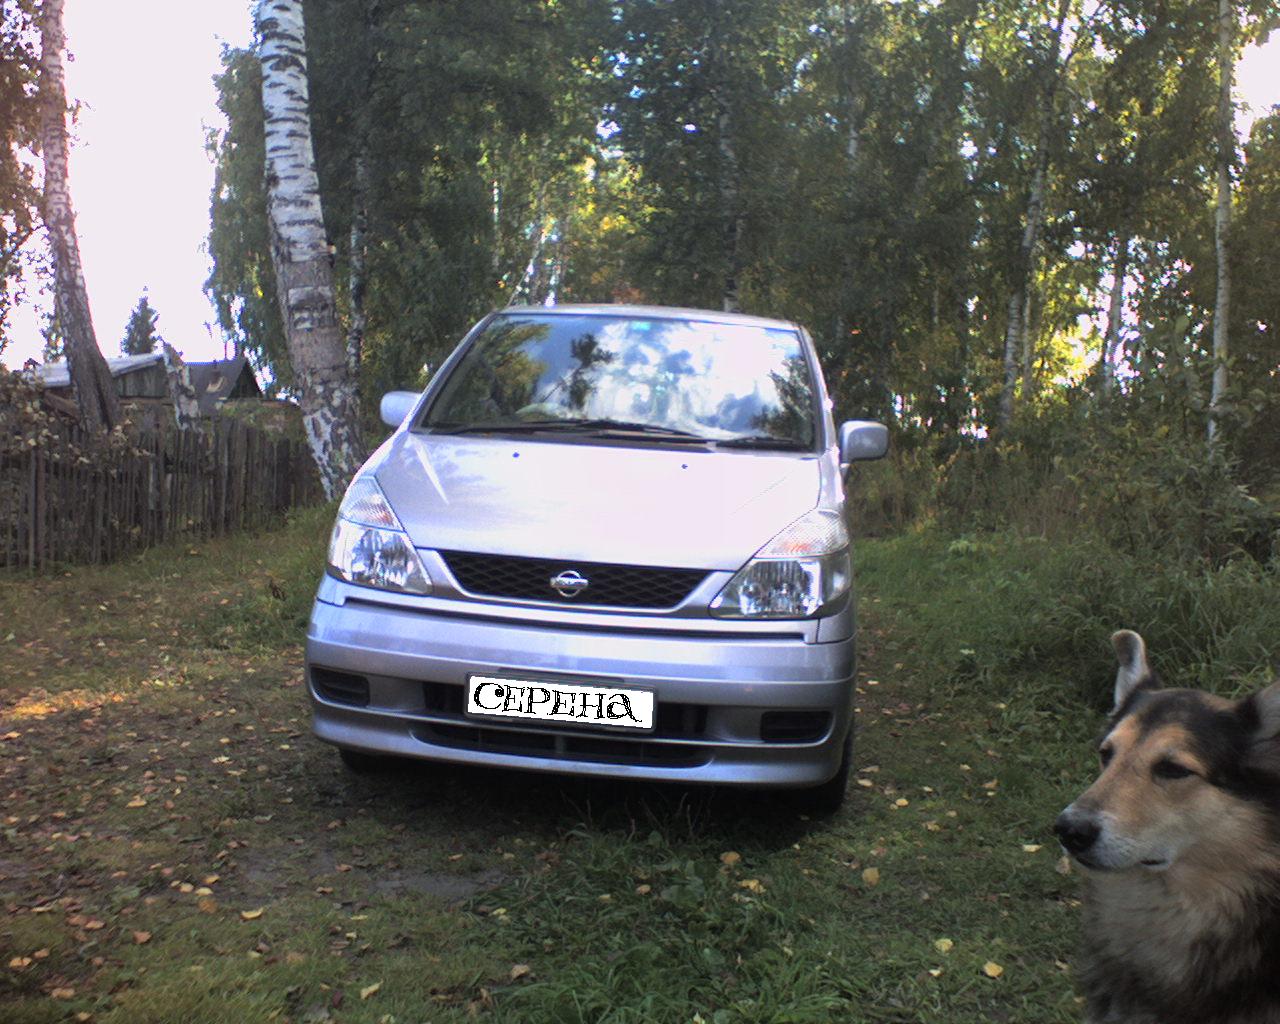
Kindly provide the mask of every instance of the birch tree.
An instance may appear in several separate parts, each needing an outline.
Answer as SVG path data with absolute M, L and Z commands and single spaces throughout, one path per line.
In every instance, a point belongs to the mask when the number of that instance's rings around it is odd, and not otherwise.
M 69 144 L 66 123 L 67 106 L 63 60 L 65 37 L 63 26 L 64 0 L 45 0 L 40 13 L 41 54 L 40 75 L 41 139 L 44 169 L 43 219 L 50 238 L 54 280 L 56 319 L 64 342 L 71 382 L 82 426 L 89 431 L 109 430 L 121 422 L 120 402 L 105 359 L 98 346 L 92 321 L 69 188 Z
M 1075 48 L 1075 40 L 1063 53 L 1064 36 L 1073 0 L 1059 0 L 1041 78 L 1038 111 L 1039 122 L 1032 160 L 1032 173 L 1020 242 L 1014 264 L 1013 280 L 1006 307 L 1006 326 L 1003 356 L 1003 378 L 997 414 L 997 425 L 1002 428 L 1008 425 L 1013 416 L 1014 394 L 1020 355 L 1028 366 L 1032 357 L 1028 342 L 1030 297 L 1040 236 L 1043 231 L 1051 146 L 1057 125 L 1057 98 Z
M 1213 322 L 1213 370 L 1208 421 L 1208 439 L 1211 445 L 1218 436 L 1228 382 L 1229 331 L 1231 280 L 1229 264 L 1232 192 L 1231 172 L 1235 157 L 1236 141 L 1233 122 L 1234 110 L 1231 94 L 1234 75 L 1234 34 L 1236 14 L 1231 0 L 1218 0 L 1218 83 L 1215 226 L 1216 292 Z
M 336 310 L 330 249 L 326 238 L 311 133 L 302 0 L 259 0 L 254 12 L 260 48 L 264 121 L 267 207 L 273 265 L 282 320 L 305 430 L 327 497 L 338 497 L 358 468 L 365 453 L 359 430 L 356 384 Z

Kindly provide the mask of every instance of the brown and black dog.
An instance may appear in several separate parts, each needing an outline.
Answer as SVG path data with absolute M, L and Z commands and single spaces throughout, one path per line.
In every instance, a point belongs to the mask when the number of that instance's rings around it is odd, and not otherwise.
M 1142 637 L 1126 629 L 1111 637 L 1119 660 L 1113 710 L 1099 747 L 1102 771 L 1096 781 L 1061 813 L 1054 825 L 1063 847 L 1085 871 L 1084 951 L 1079 976 L 1092 1024 L 1280 1024 L 1280 682 L 1236 702 L 1193 689 L 1164 689 L 1150 666 Z

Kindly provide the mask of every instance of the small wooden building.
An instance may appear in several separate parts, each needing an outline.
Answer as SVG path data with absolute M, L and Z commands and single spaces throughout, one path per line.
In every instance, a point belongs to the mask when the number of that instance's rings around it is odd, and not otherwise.
M 262 397 L 262 391 L 247 359 L 243 355 L 227 360 L 186 363 L 196 395 L 201 417 L 215 416 L 222 403 L 230 399 Z M 172 398 L 167 379 L 163 352 L 156 352 L 142 355 L 108 358 L 107 363 L 122 400 L 161 400 L 171 403 Z M 72 397 L 70 374 L 65 360 L 35 366 L 28 372 L 52 394 L 68 398 Z

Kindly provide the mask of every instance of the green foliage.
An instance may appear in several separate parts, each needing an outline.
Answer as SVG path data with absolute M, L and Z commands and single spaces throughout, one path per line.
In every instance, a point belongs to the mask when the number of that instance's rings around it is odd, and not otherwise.
M 1280 552 L 1280 513 L 1252 496 L 1239 482 L 1238 468 L 1224 451 L 1207 455 L 1202 436 L 1185 421 L 1169 420 L 1169 405 L 1178 408 L 1182 399 L 1170 396 L 1160 377 L 1138 389 L 1125 407 L 1099 408 L 1082 392 L 1015 427 L 1001 444 L 980 443 L 957 451 L 938 467 L 933 511 L 955 529 L 1014 529 L 1056 540 L 1088 531 L 1119 550 L 1138 556 L 1153 555 L 1176 564 L 1221 566 L 1240 557 L 1262 563 Z
M 423 365 L 437 366 L 477 317 L 512 296 L 539 299 L 545 292 L 525 281 L 531 263 L 550 276 L 555 247 L 538 240 L 563 236 L 562 222 L 593 142 L 593 104 L 582 97 L 595 73 L 588 67 L 600 6 L 581 2 L 532 6 L 512 0 L 481 5 L 457 1 L 428 5 L 343 0 L 306 5 L 313 130 L 317 161 L 342 310 L 349 308 L 351 225 L 356 203 L 366 208 L 367 325 L 361 386 L 371 408 L 383 390 L 420 384 Z M 214 269 L 207 285 L 223 326 L 281 387 L 291 381 L 271 274 L 266 232 L 259 72 L 254 54 L 228 50 L 218 85 L 229 128 L 209 141 L 217 169 L 210 240 Z M 371 171 L 366 192 L 359 193 L 354 170 L 359 157 Z
M 37 148 L 38 116 L 35 99 L 35 79 L 38 66 L 38 35 L 34 24 L 36 6 L 33 0 L 17 0 L 0 4 L 0 354 L 7 343 L 6 325 L 12 308 L 24 299 L 33 276 L 39 278 L 47 272 L 44 256 L 28 245 L 39 225 L 39 195 L 35 184 L 32 158 Z
M 244 584 L 236 601 L 216 606 L 199 624 L 202 640 L 209 648 L 252 650 L 277 650 L 295 643 L 304 635 L 318 578 L 323 566 L 336 506 L 327 505 L 292 511 L 268 562 L 251 549 L 240 554 L 237 571 Z
M 1280 614 L 1272 595 L 1280 581 L 1280 563 L 1230 562 L 1218 567 L 1192 566 L 1152 552 L 1137 554 L 1115 548 L 1086 529 L 1052 542 L 1039 537 L 1020 537 L 1007 530 L 952 539 L 952 534 L 927 530 L 865 547 L 858 570 L 874 578 L 885 601 L 914 605 L 916 660 L 935 666 L 943 679 L 935 697 L 979 689 L 991 692 L 1013 673 L 1057 676 L 1060 691 L 1026 695 L 1034 701 L 1077 701 L 1104 711 L 1109 705 L 1115 660 L 1107 638 L 1116 628 L 1135 628 L 1148 642 L 1156 668 L 1171 685 L 1203 686 L 1228 694 L 1264 684 L 1269 678 Z M 919 600 L 927 588 L 929 601 Z
M 265 162 L 260 63 L 253 53 L 223 47 L 223 73 L 215 78 L 219 108 L 229 123 L 225 133 L 209 136 L 208 147 L 214 160 L 215 180 L 211 201 L 211 224 L 208 243 L 213 269 L 204 287 L 214 304 L 220 328 L 248 356 L 257 370 L 266 370 L 268 394 L 292 382 L 271 263 L 263 174 Z
M 163 341 L 157 330 L 158 314 L 150 304 L 145 290 L 131 314 L 126 326 L 125 334 L 121 342 L 121 354 L 126 355 L 140 355 L 153 353 Z
M 1216 273 L 1212 219 L 1216 37 L 1215 12 L 1190 0 L 1133 0 L 1103 8 L 1068 0 L 1062 48 L 1055 52 L 1055 5 L 967 0 L 899 3 L 736 0 L 467 4 L 312 0 L 306 5 L 316 152 L 342 307 L 348 309 L 352 244 L 366 252 L 362 389 L 368 410 L 384 389 L 421 385 L 479 315 L 510 302 L 627 300 L 719 307 L 736 293 L 746 311 L 794 318 L 813 331 L 840 419 L 873 415 L 895 425 L 893 463 L 860 471 L 856 491 L 870 529 L 937 511 L 1046 529 L 1077 514 L 1102 517 L 1106 532 L 1175 536 L 1182 553 L 1219 561 L 1237 548 L 1260 549 L 1265 528 L 1237 483 L 1262 496 L 1280 487 L 1280 314 L 1273 228 L 1280 210 L 1280 133 L 1275 116 L 1257 121 L 1237 182 L 1231 375 L 1222 451 L 1203 449 Z M 289 383 L 265 238 L 258 70 L 252 54 L 228 52 L 219 85 L 230 128 L 211 142 L 217 165 L 209 287 L 223 324 L 282 387 Z M 993 437 L 1010 297 L 1026 269 L 1021 246 L 1040 154 L 1047 160 L 1040 243 L 1032 258 L 1015 426 Z M 1104 321 L 1114 295 L 1122 314 L 1113 375 L 1101 372 Z M 1243 38 L 1280 12 L 1275 0 L 1254 0 L 1237 8 Z M 369 215 L 363 243 L 350 233 L 358 207 Z M 363 155 L 372 171 L 366 187 L 354 172 Z

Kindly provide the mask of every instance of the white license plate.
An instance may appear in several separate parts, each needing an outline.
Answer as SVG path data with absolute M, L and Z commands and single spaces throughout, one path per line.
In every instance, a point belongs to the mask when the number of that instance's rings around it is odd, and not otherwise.
M 587 726 L 621 728 L 649 731 L 653 730 L 655 715 L 655 695 L 649 691 L 624 688 L 570 684 L 556 681 L 476 675 L 468 676 L 467 714 L 475 716 L 513 718 Z

